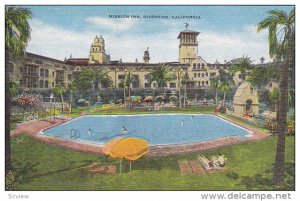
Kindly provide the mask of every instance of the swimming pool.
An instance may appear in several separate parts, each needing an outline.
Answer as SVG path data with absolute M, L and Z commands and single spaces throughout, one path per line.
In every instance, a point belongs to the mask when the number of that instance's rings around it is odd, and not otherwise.
M 223 119 L 213 115 L 203 114 L 199 115 L 195 114 L 161 114 L 157 115 L 92 115 L 82 116 L 65 123 L 44 131 L 43 134 L 47 136 L 70 139 L 76 129 L 80 135 L 79 137 L 72 140 L 81 141 L 92 143 L 103 144 L 114 138 L 121 137 L 136 137 L 148 140 L 150 145 L 163 145 L 178 144 L 193 143 L 215 139 L 224 137 L 237 136 L 244 138 L 251 132 L 229 122 Z M 129 131 L 124 134 L 122 131 L 123 126 Z

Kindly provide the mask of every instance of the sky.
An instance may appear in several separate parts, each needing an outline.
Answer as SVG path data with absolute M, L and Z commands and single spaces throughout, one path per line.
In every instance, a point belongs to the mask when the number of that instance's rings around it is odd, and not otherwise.
M 257 33 L 257 23 L 266 18 L 268 15 L 267 11 L 274 9 L 282 10 L 289 12 L 294 8 L 291 6 L 24 6 L 32 11 L 32 18 L 29 22 L 32 30 L 31 38 L 26 51 L 61 60 L 72 55 L 73 58 L 88 58 L 89 50 L 95 36 L 102 36 L 105 40 L 106 53 L 110 54 L 112 60 L 117 60 L 122 59 L 123 62 L 134 62 L 135 60 L 142 61 L 144 51 L 149 47 L 151 62 L 157 62 L 178 61 L 178 46 L 179 42 L 177 38 L 179 32 L 185 30 L 184 22 L 189 24 L 188 29 L 200 32 L 198 39 L 198 55 L 202 57 L 206 62 L 212 63 L 217 60 L 222 63 L 244 55 L 250 57 L 253 63 L 259 63 L 261 57 L 265 57 L 267 62 L 270 60 L 268 52 L 268 31 Z M 149 19 L 142 16 L 168 16 L 168 19 Z M 129 18 L 110 18 L 109 15 L 129 15 Z M 194 16 L 198 19 L 180 19 L 176 16 Z M 140 18 L 132 18 L 131 15 L 140 16 Z

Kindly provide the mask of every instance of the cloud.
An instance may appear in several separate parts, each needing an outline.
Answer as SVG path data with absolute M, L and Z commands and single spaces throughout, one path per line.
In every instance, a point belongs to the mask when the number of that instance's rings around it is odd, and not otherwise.
M 164 31 L 158 33 L 142 32 L 137 33 L 131 30 L 121 32 L 104 32 L 98 33 L 95 31 L 85 31 L 81 32 L 71 31 L 64 28 L 49 25 L 38 20 L 32 20 L 30 24 L 32 28 L 32 36 L 27 51 L 62 60 L 66 56 L 72 55 L 74 57 L 88 58 L 89 49 L 95 35 L 102 35 L 105 40 L 106 52 L 110 54 L 113 60 L 119 60 L 121 57 L 123 61 L 130 62 L 134 62 L 137 57 L 139 61 L 142 61 L 143 54 L 147 47 L 150 47 L 150 62 L 178 61 L 178 42 L 177 38 L 180 28 L 172 25 Z M 256 64 L 259 62 L 259 58 L 264 56 L 268 62 L 268 47 L 267 32 L 257 34 L 255 26 L 246 26 L 238 32 L 223 33 L 208 31 L 202 31 L 198 37 L 198 54 L 208 62 L 213 63 L 216 59 L 221 62 L 246 55 L 252 58 Z
M 92 25 L 98 26 L 110 29 L 114 31 L 122 31 L 130 29 L 133 25 L 134 26 L 137 22 L 138 21 L 132 18 L 110 19 L 99 17 L 89 17 L 84 20 Z

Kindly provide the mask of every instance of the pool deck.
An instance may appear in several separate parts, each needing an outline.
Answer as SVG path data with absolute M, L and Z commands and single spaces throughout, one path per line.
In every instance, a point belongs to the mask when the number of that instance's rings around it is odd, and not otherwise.
M 149 156 L 162 156 L 196 152 L 201 152 L 211 150 L 218 148 L 237 144 L 252 141 L 257 141 L 265 139 L 271 136 L 270 134 L 251 127 L 247 127 L 243 125 L 226 118 L 216 114 L 214 115 L 234 124 L 250 131 L 253 135 L 247 139 L 243 139 L 238 137 L 228 137 L 194 143 L 173 145 L 154 145 L 149 147 Z M 17 127 L 14 131 L 11 132 L 11 137 L 16 136 L 22 134 L 26 134 L 30 136 L 40 142 L 70 149 L 77 151 L 92 153 L 103 154 L 102 147 L 96 144 L 90 144 L 62 138 L 45 136 L 40 134 L 44 130 L 51 128 L 71 120 L 71 118 L 61 117 L 55 119 L 55 121 L 41 120 L 30 121 L 19 125 Z

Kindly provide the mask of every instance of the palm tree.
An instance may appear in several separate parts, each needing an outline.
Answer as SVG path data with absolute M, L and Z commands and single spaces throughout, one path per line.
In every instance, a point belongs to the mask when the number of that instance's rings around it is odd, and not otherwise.
M 61 84 L 57 84 L 54 89 L 54 93 L 57 95 L 60 95 L 61 97 L 61 105 L 62 113 L 64 113 L 64 102 L 63 95 L 66 91 L 66 88 Z
M 92 89 L 92 93 L 99 95 L 100 91 L 100 85 L 105 86 L 103 87 L 108 87 L 112 86 L 112 81 L 107 72 L 103 71 L 102 69 L 98 69 L 86 68 L 85 70 L 84 68 L 80 75 L 79 79 L 79 83 L 83 84 L 81 85 L 85 85 L 89 84 L 90 85 Z
M 13 60 L 17 57 L 22 57 L 25 55 L 27 44 L 30 38 L 31 30 L 28 21 L 31 17 L 31 11 L 25 8 L 19 8 L 11 6 L 7 6 L 5 9 L 5 70 L 5 90 L 6 94 L 5 99 L 5 108 L 6 106 L 5 115 L 5 175 L 7 175 L 12 168 L 11 161 L 10 133 L 10 121 L 11 101 L 11 97 L 9 83 L 9 61 Z
M 220 81 L 220 76 L 216 76 L 218 77 L 212 78 L 210 80 L 210 86 L 214 91 L 215 89 L 215 104 L 218 104 L 218 95 L 217 91 L 219 87 Z
M 253 69 L 253 65 L 251 64 L 252 62 L 250 58 L 246 56 L 246 58 L 243 54 L 243 57 L 239 59 L 238 60 L 238 61 L 232 64 L 229 70 L 234 76 L 236 73 L 240 72 L 242 81 L 245 81 L 246 79 L 247 74 L 248 76 L 249 71 Z
M 187 93 L 187 84 L 189 81 L 189 76 L 187 72 L 182 76 L 181 81 L 181 82 L 184 86 L 184 93 L 183 106 L 185 109 L 186 105 Z
M 69 94 L 69 113 L 73 112 L 72 111 L 73 96 L 78 90 L 77 84 L 78 86 L 77 80 L 73 80 L 72 82 L 68 84 L 67 90 Z
M 163 84 L 166 84 L 164 83 L 169 82 L 174 79 L 174 77 L 171 72 L 171 67 L 168 65 L 164 64 L 160 64 L 152 70 L 149 74 L 149 82 L 150 84 L 155 81 L 156 81 L 161 91 L 162 91 L 163 87 Z
M 268 37 L 269 47 L 269 53 L 271 58 L 274 58 L 284 63 L 281 75 L 280 86 L 280 100 L 278 114 L 278 139 L 277 144 L 276 157 L 274 166 L 273 171 L 274 172 L 273 179 L 273 184 L 276 186 L 280 186 L 284 185 L 284 177 L 285 155 L 285 133 L 287 120 L 288 98 L 289 69 L 290 65 L 294 64 L 295 40 L 295 8 L 288 14 L 281 10 L 272 10 L 268 12 L 269 16 L 265 19 L 258 23 L 258 27 L 257 31 L 259 32 L 265 29 L 267 29 L 269 33 Z
M 13 97 L 17 95 L 18 95 L 19 91 L 19 87 L 17 83 L 13 82 L 10 82 L 10 89 L 11 97 Z
M 219 87 L 219 90 L 223 92 L 224 93 L 223 98 L 223 104 L 221 105 L 225 106 L 226 93 L 230 92 L 232 90 L 231 85 L 228 81 L 224 81 L 224 83 L 223 81 Z
M 130 103 L 129 107 L 131 107 L 131 89 L 132 85 L 136 80 L 135 78 L 131 73 L 130 71 L 126 76 L 124 82 L 124 87 L 127 87 L 128 89 L 129 105 Z

